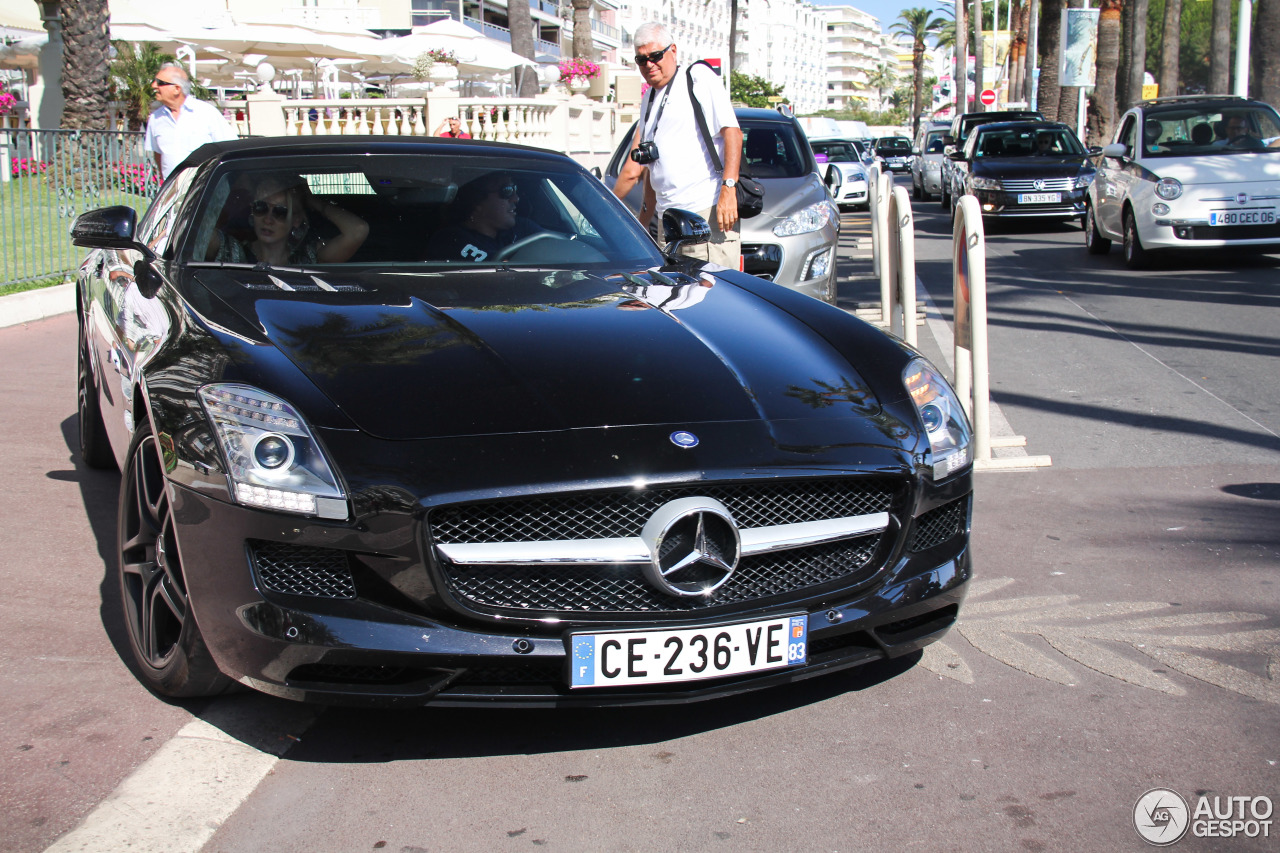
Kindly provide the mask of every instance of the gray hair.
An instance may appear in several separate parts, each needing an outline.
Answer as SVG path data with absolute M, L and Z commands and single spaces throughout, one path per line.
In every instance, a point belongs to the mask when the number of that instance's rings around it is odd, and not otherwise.
M 156 73 L 168 69 L 173 69 L 179 73 L 179 80 L 176 81 L 183 92 L 184 96 L 191 96 L 192 86 L 188 71 L 181 64 L 174 62 L 165 62 L 160 67 Z
M 643 24 L 637 28 L 633 36 L 633 41 L 636 46 L 646 45 L 652 43 L 658 43 L 665 47 L 674 43 L 674 38 L 666 27 L 662 23 L 650 21 Z

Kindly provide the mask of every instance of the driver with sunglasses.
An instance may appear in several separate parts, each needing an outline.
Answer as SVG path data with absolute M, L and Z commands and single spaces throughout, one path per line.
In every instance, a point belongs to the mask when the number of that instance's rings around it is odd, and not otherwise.
M 713 230 L 710 243 L 680 247 L 684 255 L 738 269 L 740 262 L 740 240 L 736 188 L 744 138 L 724 85 L 714 71 L 702 64 L 693 68 L 693 96 L 697 97 L 724 170 L 718 173 L 698 125 L 691 98 L 688 77 L 677 58 L 677 48 L 668 29 L 657 22 L 648 22 L 638 27 L 633 38 L 637 47 L 635 61 L 642 76 L 651 87 L 641 102 L 641 118 L 631 145 L 632 155 L 624 163 L 613 191 L 618 198 L 624 199 L 638 181 L 644 180 L 645 198 L 638 219 L 646 228 L 668 208 L 684 208 L 705 218 Z M 633 159 L 640 148 L 642 162 Z
M 178 63 L 168 62 L 162 65 L 151 82 L 151 89 L 159 105 L 149 116 L 144 139 L 144 150 L 153 154 L 162 178 L 166 178 L 195 149 L 206 143 L 236 139 L 236 135 L 220 111 L 212 105 L 191 96 L 191 82 L 187 71 Z
M 451 207 L 449 220 L 456 224 L 437 230 L 428 243 L 427 258 L 431 260 L 459 260 L 477 263 L 495 260 L 502 250 L 523 238 L 542 230 L 531 220 L 517 215 L 517 207 L 520 201 L 519 190 L 513 175 L 507 172 L 492 172 L 474 179 L 461 186 Z

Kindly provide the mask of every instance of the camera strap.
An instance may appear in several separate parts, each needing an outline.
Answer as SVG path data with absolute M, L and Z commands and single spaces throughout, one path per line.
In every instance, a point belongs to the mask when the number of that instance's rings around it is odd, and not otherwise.
M 647 130 L 647 138 L 651 141 L 656 133 L 656 129 L 659 123 L 679 71 L 678 65 L 674 74 L 666 87 L 652 126 L 648 126 L 648 118 L 653 106 L 654 97 L 651 93 L 645 112 L 641 131 L 641 140 L 645 140 Z

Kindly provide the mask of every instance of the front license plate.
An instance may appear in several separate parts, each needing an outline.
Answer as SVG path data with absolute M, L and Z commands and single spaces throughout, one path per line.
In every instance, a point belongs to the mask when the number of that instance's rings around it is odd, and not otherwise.
M 571 688 L 610 687 L 681 682 L 778 669 L 805 664 L 807 660 L 807 614 L 785 616 L 768 620 L 671 630 L 621 631 L 570 635 L 571 661 Z
M 1023 194 L 1019 195 L 1019 204 L 1036 204 L 1057 203 L 1061 203 L 1061 193 L 1035 193 L 1033 194 Z
M 1276 220 L 1276 209 L 1253 209 L 1230 211 L 1211 211 L 1209 221 L 1210 226 L 1251 225 L 1275 224 Z

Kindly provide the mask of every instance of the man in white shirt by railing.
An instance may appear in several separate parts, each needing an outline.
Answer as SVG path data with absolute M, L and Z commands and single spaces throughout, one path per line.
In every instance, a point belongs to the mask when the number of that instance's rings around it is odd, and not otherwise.
M 216 107 L 191 96 L 191 82 L 186 70 L 178 63 L 165 63 L 152 79 L 151 87 L 160 106 L 149 115 L 144 141 L 144 150 L 152 153 L 162 178 L 166 178 L 192 151 L 206 143 L 235 139 L 236 134 Z

